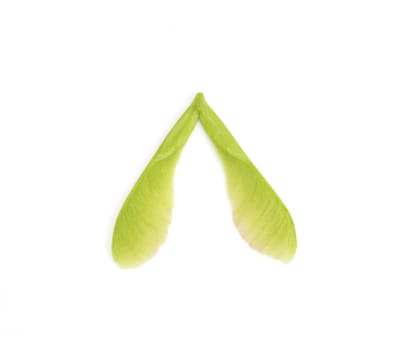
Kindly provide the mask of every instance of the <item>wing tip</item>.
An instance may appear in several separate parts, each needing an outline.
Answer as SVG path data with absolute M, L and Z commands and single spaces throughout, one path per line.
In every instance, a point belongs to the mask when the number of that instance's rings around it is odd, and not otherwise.
M 112 250 L 112 256 L 114 261 L 120 268 L 124 269 L 135 268 L 140 266 L 150 259 L 150 257 L 144 258 L 139 258 L 138 256 L 134 256 L 131 254 L 123 254 L 119 253 L 117 249 L 113 247 Z

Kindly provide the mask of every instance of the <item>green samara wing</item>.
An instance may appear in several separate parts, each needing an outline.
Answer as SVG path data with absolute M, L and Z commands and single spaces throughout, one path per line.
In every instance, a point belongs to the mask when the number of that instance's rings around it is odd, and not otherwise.
M 112 254 L 115 261 L 122 267 L 132 267 L 140 265 L 153 256 L 165 240 L 170 222 L 173 205 L 173 181 L 176 165 L 185 144 L 196 124 L 198 119 L 198 114 L 195 100 L 173 127 L 137 181 L 124 203 L 119 213 L 115 224 L 112 242 Z
M 235 224 L 244 239 L 256 250 L 277 259 L 287 262 L 291 260 L 295 253 L 297 245 L 294 223 L 286 207 L 272 188 L 246 155 L 224 124 L 208 105 L 200 93 L 198 105 L 201 123 L 216 149 L 223 164 L 227 181 L 227 189 L 232 206 L 233 218 Z

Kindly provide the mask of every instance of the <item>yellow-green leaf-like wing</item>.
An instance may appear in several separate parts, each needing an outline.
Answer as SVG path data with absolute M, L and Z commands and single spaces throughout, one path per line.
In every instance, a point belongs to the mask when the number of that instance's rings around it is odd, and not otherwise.
M 173 127 L 137 181 L 124 203 L 119 213 L 115 224 L 112 242 L 112 254 L 115 261 L 122 267 L 132 267 L 140 265 L 153 256 L 165 240 L 170 222 L 173 205 L 173 185 L 174 173 L 180 154 L 198 119 L 197 103 L 196 98 L 191 105 Z
M 206 103 L 201 94 L 200 100 L 204 102 L 199 104 L 200 122 L 214 145 L 223 164 L 226 176 L 228 193 L 231 202 L 234 222 L 242 236 L 253 248 L 260 252 L 285 262 L 290 261 L 295 253 L 297 244 L 294 224 L 289 212 L 279 197 L 258 170 L 249 159 L 224 124 L 210 107 Z

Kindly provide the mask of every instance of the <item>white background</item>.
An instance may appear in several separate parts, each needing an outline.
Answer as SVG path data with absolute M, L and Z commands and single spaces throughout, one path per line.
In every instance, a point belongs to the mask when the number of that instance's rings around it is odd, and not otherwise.
M 401 252 L 402 237 L 401 134 L 402 102 L 402 13 L 400 1 L 155 1 L 2 1 L 0 7 L 0 349 L 402 349 Z M 154 258 L 138 269 L 121 270 L 111 259 L 110 244 L 114 221 L 122 202 L 162 139 L 199 90 L 287 205 L 296 223 L 299 248 L 293 261 L 286 265 L 256 253 L 241 239 L 232 222 L 221 166 L 201 127 L 196 128 L 180 159 L 175 178 L 175 207 L 167 241 Z

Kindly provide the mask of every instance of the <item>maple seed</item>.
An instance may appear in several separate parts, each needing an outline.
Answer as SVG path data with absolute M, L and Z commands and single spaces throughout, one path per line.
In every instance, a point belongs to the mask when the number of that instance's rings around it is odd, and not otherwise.
M 235 224 L 242 236 L 255 250 L 284 262 L 290 261 L 295 253 L 297 244 L 294 225 L 288 210 L 275 192 L 244 152 L 224 124 L 206 102 L 203 95 L 198 93 L 189 107 L 173 127 L 137 181 L 124 203 L 116 220 L 112 243 L 112 252 L 114 260 L 122 267 L 132 267 L 140 265 L 153 256 L 165 240 L 170 222 L 173 205 L 173 181 L 175 168 L 181 153 L 198 120 L 199 120 L 215 147 L 225 170 L 228 191 Z

